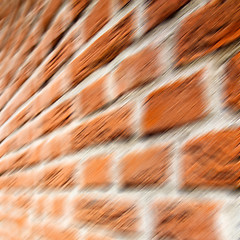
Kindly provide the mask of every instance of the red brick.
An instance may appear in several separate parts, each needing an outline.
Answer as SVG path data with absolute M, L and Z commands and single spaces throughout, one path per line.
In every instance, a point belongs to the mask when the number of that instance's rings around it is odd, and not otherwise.
M 70 132 L 71 139 L 71 143 L 72 151 L 76 151 L 86 147 L 108 142 L 119 139 L 125 139 L 129 137 L 133 134 L 132 123 L 132 109 L 128 106 L 124 106 L 118 109 L 99 116 L 94 119 L 81 124 Z
M 99 109 L 109 102 L 107 100 L 106 84 L 107 78 L 108 77 L 104 76 L 87 87 L 82 90 L 78 96 L 81 114 L 86 115 L 87 115 Z
M 184 187 L 207 187 L 212 186 L 225 187 L 229 187 L 236 188 L 240 186 L 240 182 L 239 178 L 240 174 L 240 163 L 239 159 L 240 145 L 240 129 L 226 129 L 219 131 L 213 131 L 206 134 L 198 138 L 188 141 L 183 148 L 183 154 L 182 173 L 182 183 Z
M 226 69 L 226 88 L 225 92 L 226 100 L 226 104 L 230 106 L 237 111 L 239 111 L 240 109 L 240 52 L 234 56 L 229 62 Z
M 93 36 L 110 20 L 111 14 L 111 1 L 109 0 L 99 0 L 91 12 L 86 19 L 83 24 L 84 40 L 85 41 L 87 41 Z
M 20 66 L 25 60 L 28 56 L 33 50 L 39 42 L 40 39 L 42 35 L 42 26 L 39 24 L 35 24 L 37 25 L 34 25 L 31 31 L 23 43 L 19 51 L 18 52 L 18 57 L 19 57 L 16 62 L 17 62 L 17 66 L 20 67 Z M 34 60 L 32 57 L 31 59 L 34 61 Z M 29 62 L 30 64 L 30 61 Z
M 212 203 L 207 202 L 187 201 L 176 201 L 171 200 L 159 202 L 155 205 L 153 211 L 155 215 L 155 221 L 156 223 L 154 232 L 155 234 L 154 238 L 158 239 L 167 238 L 183 240 L 188 239 L 203 240 L 201 239 L 211 240 L 215 240 L 219 239 L 216 232 L 215 227 L 215 220 L 216 206 Z
M 42 120 L 42 128 L 43 134 L 47 134 L 51 132 L 57 128 L 64 126 L 68 124 L 72 121 L 74 109 L 72 105 L 72 99 L 68 99 L 53 108 L 45 114 L 43 115 Z
M 54 48 L 58 46 L 58 44 L 62 38 L 64 34 L 70 25 L 71 23 L 72 18 L 69 6 L 70 5 L 63 7 L 57 15 L 56 13 L 54 20 L 53 20 L 51 25 L 48 30 L 44 36 L 44 39 L 49 39 L 52 47 Z
M 23 43 L 23 42 L 25 38 L 29 33 L 30 32 L 33 21 L 34 21 L 37 14 L 39 14 L 39 11 L 36 11 L 36 4 L 31 10 L 32 13 L 36 12 L 36 15 L 33 14 L 24 15 L 24 12 L 23 15 L 23 21 L 22 25 L 19 29 L 17 35 L 17 39 L 16 37 L 15 42 L 11 51 L 12 54 L 10 55 L 12 56 L 14 55 Z M 29 5 L 31 4 L 29 0 L 27 3 L 30 3 Z M 40 7 L 39 10 L 41 10 Z
M 32 116 L 35 116 L 42 112 L 44 109 L 48 107 L 61 97 L 65 93 L 69 90 L 69 88 L 67 84 L 66 85 L 67 81 L 68 80 L 64 79 L 64 76 L 58 76 L 58 77 L 49 83 L 40 93 L 33 101 L 32 103 L 34 111 L 33 113 L 32 111 Z
M 106 32 L 100 37 L 82 53 L 71 63 L 72 81 L 72 85 L 75 86 L 81 82 L 93 72 L 98 69 L 102 66 L 108 63 L 116 57 L 120 53 L 125 49 L 133 42 L 134 32 L 133 12 L 131 12 L 117 23 L 115 26 Z
M 33 61 L 29 61 L 25 63 L 17 74 L 14 78 L 14 80 L 10 86 L 4 91 L 0 98 L 1 102 L 0 103 L 0 109 L 2 109 L 15 93 L 19 88 L 30 76 L 35 69 L 36 65 L 34 59 L 30 59 Z M 7 116 L 9 117 L 5 119 L 7 120 L 10 116 Z
M 71 49 L 73 46 L 72 40 L 67 38 L 63 43 L 58 46 L 55 53 L 49 61 L 44 64 L 46 64 L 45 68 L 43 67 L 44 74 L 41 74 L 41 78 L 40 76 L 37 82 L 36 79 L 32 79 L 23 87 L 19 93 L 18 91 L 18 96 L 14 98 L 19 100 L 11 103 L 11 109 L 7 111 L 3 111 L 0 122 L 3 123 L 11 116 L 15 110 L 36 92 L 37 92 L 42 85 L 47 81 L 49 77 L 53 75 L 59 68 L 67 59 L 72 54 L 73 50 Z M 22 69 L 17 79 L 17 84 L 13 85 L 14 89 L 11 85 L 11 94 L 8 93 L 6 100 L 7 102 L 19 87 L 23 83 L 31 76 L 36 67 L 40 62 L 36 63 L 36 59 L 38 55 L 27 62 Z M 2 100 L 1 102 L 2 106 L 5 104 Z M 50 49 L 49 42 L 48 44 Z
M 121 7 L 123 7 L 131 1 L 132 0 L 118 0 L 119 3 Z
M 12 118 L 8 124 L 9 128 L 8 134 L 12 133 L 13 132 L 17 129 L 23 125 L 28 121 L 32 119 L 32 115 L 33 107 L 31 104 L 29 104 L 21 110 L 16 116 Z
M 204 88 L 201 82 L 202 72 L 198 72 L 186 78 L 165 86 L 151 93 L 145 100 L 144 104 L 143 125 L 143 130 L 144 134 L 150 134 L 158 132 L 162 132 L 170 129 L 176 127 L 189 123 L 204 117 L 206 115 L 205 110 Z
M 2 124 L 11 117 L 12 114 L 28 99 L 38 90 L 35 86 L 40 85 L 42 80 L 38 79 L 38 81 L 36 81 L 36 78 L 33 78 L 25 84 L 23 88 L 19 88 L 21 89 L 16 93 L 12 99 L 11 100 L 9 105 L 8 103 L 8 107 L 4 108 L 1 113 L 0 124 Z
M 160 65 L 158 61 L 158 55 L 159 49 L 150 46 L 131 56 L 122 61 L 118 67 L 114 75 L 114 83 L 116 86 L 117 96 L 119 96 L 126 92 L 142 85 L 150 82 L 160 75 L 161 71 Z
M 211 0 L 210 2 L 198 10 L 188 16 L 183 22 L 181 26 L 177 36 L 178 40 L 177 47 L 177 65 L 185 64 L 190 62 L 232 42 L 240 37 L 240 15 L 239 13 L 240 1 L 236 0 L 227 0 L 223 1 L 219 0 Z
M 40 20 L 41 24 L 41 28 L 42 26 L 44 32 L 46 31 L 48 27 L 58 10 L 62 4 L 63 2 L 63 0 L 50 0 L 47 5 L 42 14 Z
M 114 201 L 102 199 L 88 198 L 80 197 L 75 200 L 75 204 L 76 220 L 84 223 L 84 224 L 88 223 L 92 225 L 97 225 L 104 226 L 117 231 L 129 233 L 132 232 L 136 232 L 138 228 L 138 217 L 137 210 L 134 204 L 128 201 L 118 200 L 119 201 Z
M 48 79 L 54 75 L 60 68 L 71 56 L 74 52 L 74 42 L 75 38 L 74 34 L 71 34 L 61 42 L 59 44 L 56 48 L 51 54 L 51 56 L 46 63 L 44 67 L 44 78 L 47 79 Z
M 82 175 L 83 179 L 83 186 L 86 187 L 97 187 L 108 186 L 110 183 L 110 167 L 111 167 L 110 163 L 111 157 L 109 156 L 97 156 L 89 159 L 85 162 Z
M 151 185 L 160 185 L 164 183 L 167 179 L 167 170 L 169 163 L 169 150 L 167 146 L 163 146 L 161 147 L 155 147 L 149 148 L 145 150 L 133 152 L 127 155 L 121 160 L 119 168 L 121 169 L 121 185 L 127 187 Z
M 88 5 L 90 2 L 90 0 L 71 0 L 71 5 L 73 18 L 76 19 Z
M 161 0 L 154 0 L 146 3 L 145 17 L 146 19 L 145 32 L 147 32 L 149 31 L 168 18 L 176 12 L 182 7 L 187 4 L 190 0 L 181 0 L 183 1 L 175 0 L 167 0 L 169 1 Z
M 27 149 L 26 150 L 19 152 L 18 152 L 15 154 L 7 157 L 4 161 L 7 161 L 8 163 L 8 171 L 13 170 L 17 170 L 26 167 L 28 167 L 35 163 L 36 159 L 34 155 L 32 154 L 31 150 Z
M 39 181 L 41 185 L 42 188 L 51 188 L 49 189 L 58 188 L 70 188 L 74 186 L 75 182 L 75 178 L 74 173 L 75 175 L 75 170 L 76 164 L 70 163 L 66 164 L 57 164 L 59 165 L 45 167 L 42 178 L 40 175 L 40 179 Z

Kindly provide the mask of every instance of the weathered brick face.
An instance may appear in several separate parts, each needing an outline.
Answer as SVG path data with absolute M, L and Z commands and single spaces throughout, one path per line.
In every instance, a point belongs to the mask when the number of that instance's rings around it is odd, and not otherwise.
M 138 222 L 138 216 L 136 213 L 136 208 L 133 203 L 125 201 L 121 201 L 112 202 L 106 199 L 92 199 L 80 198 L 76 200 L 76 209 L 75 207 L 76 215 L 76 219 L 79 221 L 92 224 L 96 224 L 101 225 L 112 228 L 117 231 L 124 232 L 133 232 L 137 230 Z
M 145 109 L 143 117 L 143 130 L 144 134 L 149 134 L 157 132 L 162 132 L 171 129 L 171 128 L 180 126 L 184 124 L 189 123 L 201 118 L 205 116 L 205 110 L 204 87 L 201 81 L 201 71 L 191 76 L 186 79 L 180 80 L 159 89 L 150 94 L 146 99 L 144 103 L 144 107 Z
M 121 181 L 123 186 L 129 187 L 145 185 L 160 185 L 164 183 L 167 178 L 167 170 L 169 163 L 169 151 L 168 147 L 160 147 L 158 148 L 150 148 L 146 150 L 141 152 L 131 153 L 126 156 L 122 159 L 120 167 L 122 168 L 122 179 Z
M 167 202 L 158 202 L 155 206 L 154 210 L 156 218 L 155 235 L 157 239 L 165 238 L 188 239 L 197 239 L 195 240 L 205 239 L 214 240 L 218 238 L 214 232 L 214 215 L 216 211 L 214 204 L 194 202 L 189 201 L 183 202 L 169 201 Z
M 182 7 L 192 0 L 181 0 L 183 1 L 175 0 L 171 0 L 167 1 L 161 0 L 154 0 L 152 1 L 146 1 L 146 15 L 145 13 L 146 21 L 146 25 L 144 30 L 147 32 L 149 31 L 165 20 L 180 9 Z
M 161 71 L 161 67 L 158 59 L 159 49 L 154 49 L 153 47 L 149 47 L 129 57 L 120 63 L 114 75 L 115 79 L 114 85 L 116 85 L 116 95 L 119 96 L 135 88 L 143 85 L 148 83 L 152 81 L 160 75 Z
M 218 0 L 211 0 L 210 2 L 192 14 L 184 20 L 178 34 L 177 55 L 177 64 L 179 65 L 188 63 L 196 59 L 222 47 L 232 42 L 240 37 L 240 17 L 239 10 L 240 2 L 237 0 L 228 0 L 224 1 Z
M 180 240 L 239 240 L 240 135 L 239 115 L 240 105 L 240 0 L 30 0 L 1 0 L 0 6 L 0 240 L 32 240 L 36 239 L 51 240 L 115 240 L 120 239 L 137 240 L 163 239 Z
M 125 107 L 110 112 L 88 122 L 81 124 L 77 127 L 70 133 L 71 137 L 72 150 L 75 151 L 86 147 L 103 143 L 108 142 L 119 139 L 126 139 L 133 134 L 132 129 L 132 114 L 131 107 L 127 106 L 123 106 Z
M 228 130 L 216 132 L 212 132 L 193 140 L 191 140 L 184 146 L 183 167 L 183 182 L 184 186 L 189 187 L 193 187 L 200 186 L 204 187 L 210 186 L 229 187 L 238 188 L 240 185 L 240 165 L 239 156 L 240 150 L 239 146 L 240 140 L 240 129 L 228 129 Z
M 240 110 L 240 94 L 239 96 L 240 90 L 240 52 L 237 54 L 230 60 L 226 69 L 226 83 L 225 90 L 226 104 L 235 110 L 238 111 Z

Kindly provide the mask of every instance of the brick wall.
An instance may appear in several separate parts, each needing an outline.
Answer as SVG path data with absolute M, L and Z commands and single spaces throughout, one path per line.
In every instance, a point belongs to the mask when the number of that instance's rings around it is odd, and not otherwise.
M 189 240 L 240 240 L 240 114 L 240 0 L 234 0 L 56 0 L 2 0 L 0 4 L 0 196 L 0 240 L 7 240 L 77 240 L 154 239 Z

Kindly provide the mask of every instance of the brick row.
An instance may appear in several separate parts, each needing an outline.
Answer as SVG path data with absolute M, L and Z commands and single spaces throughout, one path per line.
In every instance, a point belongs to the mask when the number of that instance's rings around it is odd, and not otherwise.
M 217 131 L 213 131 L 194 139 L 190 140 L 182 146 L 181 173 L 181 188 L 210 187 L 239 188 L 239 179 L 240 167 L 238 159 L 239 157 L 239 151 L 240 133 L 239 128 L 230 128 Z M 170 151 L 168 146 L 161 146 L 154 148 L 150 148 L 142 151 L 129 153 L 119 162 L 120 176 L 121 178 L 119 182 L 122 187 L 130 187 L 160 185 L 166 182 L 169 175 Z M 107 156 L 100 156 L 90 159 L 84 163 L 83 168 L 82 176 L 79 181 L 84 188 L 88 188 L 105 187 L 110 185 L 112 181 L 111 176 L 111 155 Z M 38 163 L 44 159 L 44 155 L 50 159 L 57 156 L 57 153 L 53 154 L 51 151 L 36 155 L 33 151 L 32 151 L 9 157 L 2 161 L 1 170 L 2 174 L 12 170 L 16 170 L 25 167 Z M 63 168 L 60 166 L 47 170 L 46 176 L 42 178 L 38 176 L 36 182 L 40 182 L 46 186 L 52 186 L 65 187 L 65 184 L 72 186 L 72 182 L 75 178 L 73 174 L 75 167 Z M 34 185 L 35 181 L 31 181 L 32 173 L 28 171 L 9 175 L 3 175 L 1 178 L 1 186 L 9 189 L 13 185 L 19 185 L 28 187 L 29 182 Z M 108 133 L 99 138 L 99 140 L 94 130 L 94 140 L 87 142 L 83 140 L 73 144 L 68 150 L 69 152 L 97 143 L 101 143 L 103 139 L 106 141 L 114 135 Z M 74 129 L 74 135 L 79 134 L 85 134 L 83 127 L 79 133 Z M 90 139 L 92 132 L 88 133 Z M 46 184 L 44 179 L 49 180 Z M 116 130 L 120 130 L 119 125 Z M 51 181 L 51 176 L 55 177 Z M 94 125 L 97 125 L 93 119 Z
M 151 232 L 151 238 L 179 237 L 181 239 L 187 238 L 196 239 L 219 239 L 220 233 L 216 226 L 217 215 L 220 209 L 220 205 L 215 201 L 210 201 L 204 200 L 171 198 L 167 200 L 155 200 L 150 204 L 151 218 L 155 223 Z M 125 234 L 140 234 L 140 224 L 142 216 L 140 215 L 139 202 L 127 199 L 123 197 L 117 200 L 115 198 L 97 197 L 87 195 L 79 195 L 70 201 L 67 195 L 62 195 L 62 199 L 68 202 L 72 207 L 74 213 L 71 218 L 73 222 L 79 224 L 81 229 L 81 224 L 86 224 L 92 227 L 93 231 L 86 234 L 84 239 L 111 239 L 103 234 L 97 234 L 93 227 L 96 226 L 103 229 L 108 229 Z M 14 226 L 16 231 L 12 233 L 18 232 L 20 238 L 24 236 L 34 237 L 38 236 L 47 239 L 78 239 L 79 233 L 76 227 L 63 227 L 55 225 L 52 223 L 33 223 L 29 224 L 28 219 L 28 214 L 15 216 L 1 213 L 1 221 L 0 232 L 6 236 L 16 236 L 11 234 L 10 227 Z M 23 196 L 7 195 L 1 197 L 3 207 L 9 202 L 14 202 L 14 200 L 19 200 Z M 44 198 L 45 203 L 43 207 L 43 212 L 48 212 L 47 207 L 53 199 L 46 195 L 42 195 L 37 198 L 42 201 Z M 38 202 L 34 201 L 24 209 L 33 209 L 37 207 Z M 14 203 L 10 208 L 13 212 L 18 208 Z M 20 231 L 24 226 L 25 231 Z M 51 216 L 48 216 L 49 221 Z

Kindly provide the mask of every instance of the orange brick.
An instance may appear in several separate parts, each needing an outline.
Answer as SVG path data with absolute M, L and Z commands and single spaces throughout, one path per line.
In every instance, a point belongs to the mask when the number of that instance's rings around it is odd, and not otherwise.
M 15 200 L 14 202 L 16 207 L 25 211 L 29 210 L 31 208 L 32 204 L 32 198 L 30 196 L 24 195 L 18 195 Z
M 14 140 L 16 141 L 16 144 L 12 150 L 16 150 L 24 146 L 29 144 L 33 140 L 34 140 L 32 135 L 32 131 L 33 133 L 35 129 L 34 129 L 31 124 L 32 123 L 28 124 L 21 128 L 16 135 L 13 136 L 16 136 Z
M 35 159 L 35 157 L 32 153 L 30 149 L 26 149 L 26 150 L 19 152 L 13 155 L 8 157 L 6 160 L 9 164 L 8 163 L 9 168 L 8 171 L 11 170 L 16 170 L 22 168 L 28 167 L 32 165 L 34 163 Z
M 72 105 L 72 99 L 67 99 L 69 100 L 66 100 L 49 111 L 43 116 L 42 123 L 42 128 L 43 134 L 47 134 L 51 132 L 57 128 L 65 125 L 72 121 L 72 117 L 73 115 L 74 109 Z
M 240 15 L 239 13 L 240 1 L 236 0 L 228 0 L 224 1 L 216 0 L 212 0 L 201 8 L 194 12 L 184 19 L 177 36 L 178 41 L 177 43 L 176 60 L 178 66 L 189 63 L 196 59 L 216 50 L 232 42 L 240 37 Z
M 239 111 L 240 109 L 240 52 L 234 56 L 229 62 L 227 66 L 226 73 L 226 88 L 225 92 L 226 100 L 226 104 L 232 107 L 234 110 Z
M 43 106 L 47 107 L 49 106 L 61 97 L 68 89 L 66 86 L 63 86 L 63 80 L 61 76 L 58 77 L 49 83 L 49 84 L 43 92 L 42 100 L 47 97 L 49 100 L 48 105 L 47 103 Z
M 71 0 L 71 5 L 73 18 L 76 19 L 88 5 L 90 2 L 90 0 Z
M 120 163 L 121 175 L 121 184 L 126 187 L 130 186 L 153 185 L 158 185 L 162 184 L 166 181 L 167 177 L 167 170 L 169 163 L 169 150 L 167 146 L 163 146 L 161 147 L 154 147 L 144 150 L 130 153 L 123 158 Z
M 95 111 L 104 106 L 108 102 L 107 99 L 106 87 L 105 82 L 107 81 L 106 76 L 104 76 L 98 80 L 82 90 L 78 96 L 79 96 L 79 101 L 81 112 L 81 114 L 86 115 Z
M 215 218 L 216 208 L 215 204 L 207 202 L 187 201 L 182 201 L 182 202 L 170 200 L 166 201 L 159 202 L 155 205 L 153 211 L 155 216 L 155 220 L 156 224 L 154 232 L 155 234 L 154 238 L 158 239 L 167 238 L 175 238 L 180 240 L 189 239 L 193 239 L 200 240 L 204 239 L 209 240 L 215 240 L 219 239 L 216 232 L 215 225 Z
M 69 164 L 57 164 L 59 165 L 45 167 L 45 169 L 42 176 L 39 181 L 42 188 L 69 188 L 74 186 L 75 182 L 75 176 L 74 176 L 76 164 L 71 163 Z
M 134 204 L 127 201 L 113 201 L 100 199 L 79 197 L 75 201 L 76 220 L 84 223 L 88 223 L 92 225 L 102 225 L 117 231 L 129 233 L 132 232 L 136 232 L 138 228 L 138 217 L 137 210 Z
M 16 135 L 12 136 L 11 136 L 3 141 L 2 144 L 1 148 L 4 149 L 4 153 L 6 154 L 12 151 L 17 148 L 18 144 L 18 140 L 17 142 L 18 136 Z
M 205 109 L 204 88 L 202 84 L 201 85 L 202 72 L 198 72 L 192 75 L 188 78 L 179 80 L 175 83 L 169 84 L 153 92 L 147 97 L 144 103 L 143 126 L 143 130 L 144 134 L 150 134 L 158 132 L 162 132 L 170 129 L 176 127 L 189 123 L 202 118 L 206 115 Z
M 240 186 L 240 182 L 239 178 L 240 174 L 240 163 L 239 159 L 240 145 L 240 129 L 226 129 L 219 131 L 213 131 L 206 134 L 198 138 L 188 141 L 183 148 L 183 154 L 184 152 L 182 167 L 182 183 L 184 187 L 207 187 L 211 186 L 220 187 L 228 187 L 237 188 Z
M 47 5 L 42 14 L 40 20 L 41 24 L 41 28 L 42 26 L 44 32 L 46 31 L 48 27 L 55 15 L 58 10 L 62 4 L 63 2 L 63 0 L 50 0 Z
M 38 196 L 38 197 L 34 203 L 35 207 L 34 213 L 38 216 L 40 216 L 44 214 L 45 212 L 46 214 L 46 208 L 49 200 L 47 195 L 40 195 L 42 196 Z
M 126 92 L 142 85 L 150 82 L 160 75 L 161 71 L 160 65 L 158 61 L 158 55 L 159 49 L 152 47 L 147 47 L 139 52 L 127 58 L 121 62 L 116 71 L 114 75 L 114 83 L 116 87 L 117 91 L 117 96 L 119 96 Z
M 46 63 L 44 67 L 44 78 L 47 79 L 48 79 L 54 75 L 59 69 L 70 57 L 74 52 L 74 39 L 75 41 L 73 34 L 71 34 L 61 42 L 59 43 L 49 59 Z
M 67 208 L 66 201 L 66 196 L 62 195 L 58 195 L 60 196 L 54 196 L 54 197 L 51 202 L 51 207 L 50 214 L 54 217 L 59 218 L 63 216 L 65 211 L 66 206 Z
M 40 142 L 39 144 L 30 146 L 28 150 L 31 154 L 31 159 L 29 161 L 30 166 L 32 166 L 40 162 L 41 160 L 41 151 L 42 145 Z
M 35 110 L 32 114 L 32 116 L 35 116 L 42 112 L 43 110 L 52 104 L 57 100 L 66 92 L 70 89 L 69 88 L 66 83 L 63 86 L 63 81 L 64 83 L 68 82 L 64 79 L 64 76 L 59 76 L 48 84 L 33 101 L 32 105 L 34 106 L 34 110 Z
M 84 123 L 74 129 L 70 132 L 71 140 L 71 145 L 72 151 L 76 151 L 86 147 L 94 145 L 108 142 L 119 139 L 125 139 L 129 137 L 133 134 L 132 123 L 131 114 L 132 116 L 132 109 L 128 106 L 123 106 L 123 107 L 105 114 L 101 115 L 90 121 Z
M 111 14 L 111 1 L 109 0 L 101 0 L 97 2 L 97 3 L 90 14 L 88 16 L 84 22 L 83 24 L 84 40 L 85 41 L 87 41 L 93 36 L 110 20 Z
M 10 124 L 10 130 L 12 130 L 8 133 L 11 133 L 15 131 L 17 129 L 23 125 L 28 121 L 32 119 L 32 113 L 34 110 L 32 105 L 30 104 L 29 104 L 24 108 L 11 120 L 9 124 Z
M 98 157 L 93 157 L 87 160 L 85 163 L 83 171 L 83 186 L 86 187 L 95 187 L 108 186 L 110 183 L 110 163 L 111 157 L 109 156 L 96 156 Z
M 37 236 L 41 238 L 48 240 L 57 240 L 55 239 L 62 240 L 75 240 L 79 239 L 77 236 L 77 232 L 75 229 L 69 228 L 62 228 L 58 226 L 51 224 L 43 224 L 39 225 L 35 225 L 32 229 L 32 233 L 34 237 Z
M 120 5 L 122 6 L 120 7 L 123 7 L 131 1 L 132 0 L 118 0 Z
M 87 240 L 110 240 L 113 238 L 109 238 L 101 235 L 95 235 L 97 234 L 94 235 L 92 234 L 88 236 L 84 239 Z
M 2 124 L 11 117 L 11 116 L 22 104 L 36 92 L 35 86 L 33 86 L 33 82 L 37 79 L 33 79 L 35 80 L 28 81 L 26 85 L 17 92 L 11 100 L 11 104 L 8 105 L 8 108 L 4 108 L 1 113 L 1 118 L 0 120 L 1 124 Z M 40 82 L 41 81 L 37 82 L 39 84 Z
M 133 12 L 131 12 L 117 23 L 115 26 L 106 32 L 100 37 L 82 53 L 75 59 L 71 63 L 72 82 L 72 86 L 76 86 L 93 72 L 98 69 L 102 66 L 108 63 L 112 60 L 121 52 L 125 49 L 133 42 L 134 32 Z
M 66 148 L 67 142 L 67 140 L 63 140 L 63 138 L 61 137 L 56 136 L 52 138 L 43 146 L 44 150 L 46 147 L 46 151 L 48 151 L 49 156 L 46 157 L 52 159 L 59 157 L 63 154 L 64 154 L 64 144 Z M 47 147 L 46 145 L 47 143 Z
M 30 189 L 36 186 L 36 180 L 35 171 L 29 171 L 25 172 L 19 172 L 15 174 L 15 175 L 17 179 L 17 181 L 15 185 L 15 188 Z
M 155 1 L 147 2 L 146 5 L 146 10 L 145 14 L 146 20 L 145 31 L 147 32 L 149 31 L 168 18 L 176 12 L 182 7 L 187 4 L 190 0 L 184 0 L 180 1 L 176 0 L 167 0 L 169 1 L 161 0 L 153 0 Z
M 6 175 L 1 177 L 0 187 L 3 189 L 9 190 L 11 189 L 15 189 L 18 183 L 18 178 L 16 174 L 12 174 L 10 175 Z
M 0 175 L 4 174 L 5 172 L 9 171 L 9 166 L 10 160 L 9 162 L 7 157 L 6 159 L 2 159 L 0 166 Z

